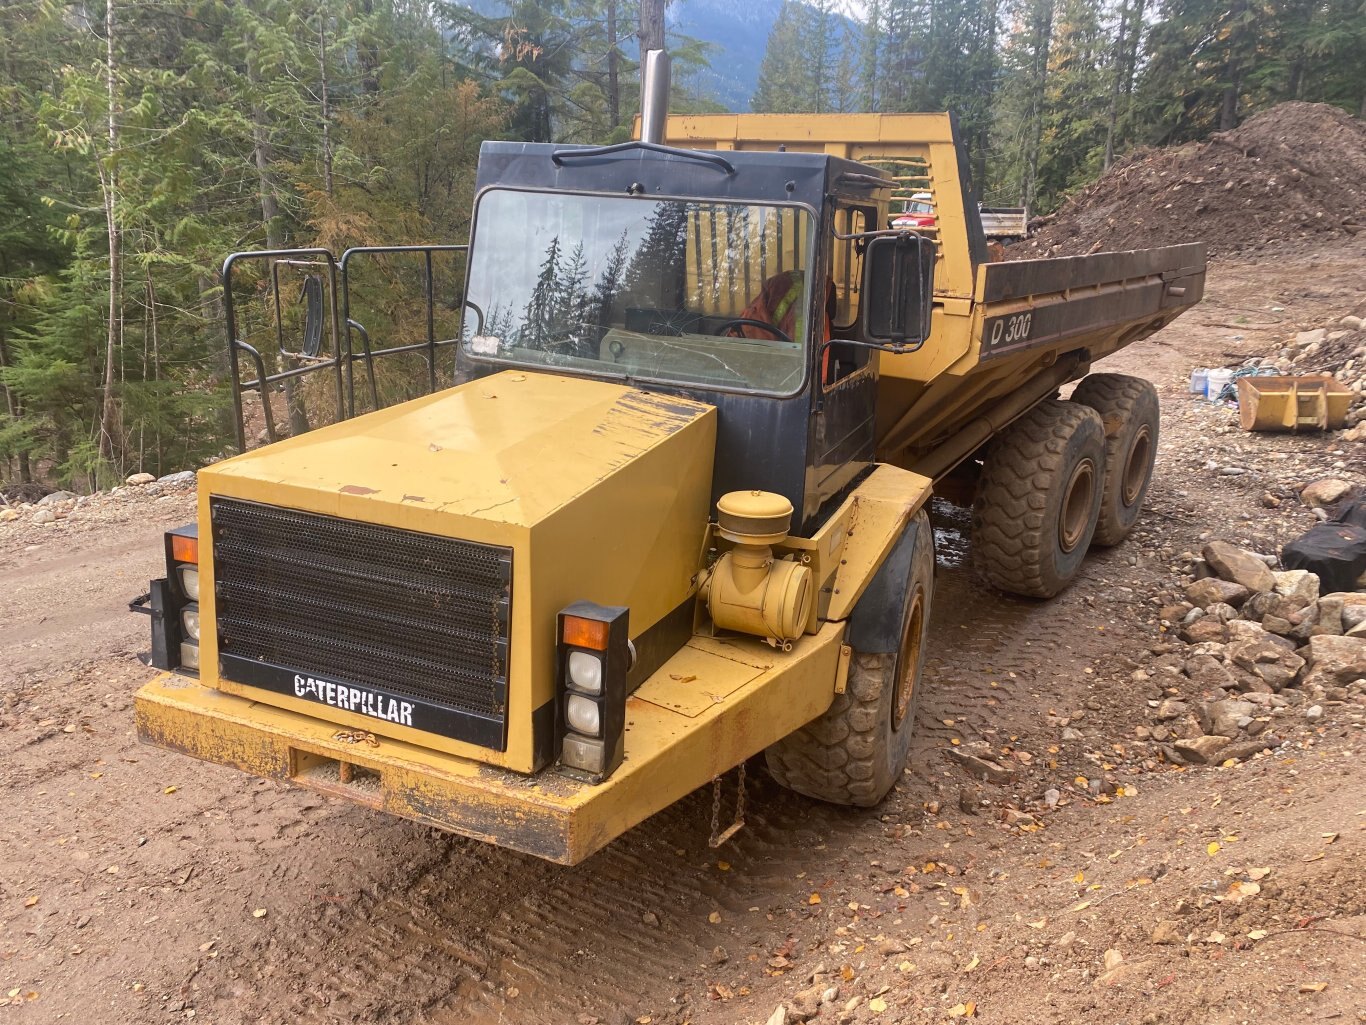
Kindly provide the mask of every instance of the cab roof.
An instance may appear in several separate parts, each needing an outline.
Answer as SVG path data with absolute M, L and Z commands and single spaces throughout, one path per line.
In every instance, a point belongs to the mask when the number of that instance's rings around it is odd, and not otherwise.
M 476 188 L 502 187 L 579 192 L 634 194 L 642 198 L 673 197 L 766 204 L 798 202 L 820 209 L 829 193 L 845 198 L 871 200 L 894 183 L 875 168 L 843 158 L 822 154 L 779 151 L 695 151 L 630 143 L 605 147 L 486 141 L 481 145 Z

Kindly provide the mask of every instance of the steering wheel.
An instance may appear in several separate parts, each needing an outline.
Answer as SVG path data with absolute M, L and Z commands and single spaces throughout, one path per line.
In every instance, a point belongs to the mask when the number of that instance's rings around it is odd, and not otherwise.
M 737 326 L 752 326 L 769 332 L 777 339 L 791 344 L 794 340 L 779 328 L 767 322 L 755 319 L 741 317 L 730 320 L 726 322 L 718 328 L 717 333 L 724 336 Z

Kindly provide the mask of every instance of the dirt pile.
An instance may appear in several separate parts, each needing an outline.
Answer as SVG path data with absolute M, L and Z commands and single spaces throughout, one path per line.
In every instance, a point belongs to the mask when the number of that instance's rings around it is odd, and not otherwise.
M 1234 131 L 1213 135 L 1208 142 L 1167 149 L 1146 149 L 1135 152 L 1066 203 L 1030 239 L 1007 249 L 1009 259 L 1078 255 L 1101 250 L 1129 250 L 1196 241 L 1207 241 L 1211 255 L 1223 255 L 1273 246 L 1288 240 L 1356 233 L 1366 227 L 1366 124 L 1329 104 L 1284 103 L 1254 116 Z

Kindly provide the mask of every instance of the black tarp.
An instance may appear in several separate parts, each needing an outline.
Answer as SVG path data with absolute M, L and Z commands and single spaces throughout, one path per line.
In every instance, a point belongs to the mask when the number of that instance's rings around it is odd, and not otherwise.
M 1320 577 L 1320 593 L 1357 590 L 1357 582 L 1366 571 L 1366 501 L 1356 500 L 1346 503 L 1329 522 L 1318 524 L 1282 548 L 1281 562 L 1288 569 L 1305 569 Z

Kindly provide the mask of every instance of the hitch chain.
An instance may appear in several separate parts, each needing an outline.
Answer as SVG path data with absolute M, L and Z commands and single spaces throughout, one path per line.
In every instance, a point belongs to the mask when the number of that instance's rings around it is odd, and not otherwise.
M 720 828 L 720 816 L 722 777 L 719 775 L 713 778 L 713 794 L 711 824 L 711 832 L 708 843 L 710 848 L 717 849 L 734 837 L 745 824 L 746 780 L 746 764 L 742 761 L 738 766 L 736 807 L 735 820 L 723 832 Z

